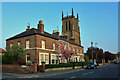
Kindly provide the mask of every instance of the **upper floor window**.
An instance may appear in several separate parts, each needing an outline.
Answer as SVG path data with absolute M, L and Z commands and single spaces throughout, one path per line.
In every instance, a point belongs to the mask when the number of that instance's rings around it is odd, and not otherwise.
M 66 49 L 66 45 L 65 44 L 64 49 Z
M 70 52 L 71 51 L 71 47 L 69 47 Z
M 75 48 L 73 48 L 73 52 L 75 53 Z
M 21 44 L 20 40 L 18 43 L 18 46 L 22 45 Z
M 10 47 L 14 46 L 13 45 L 13 43 L 10 43 Z
M 80 54 L 82 54 L 82 50 L 80 50 Z
M 29 49 L 30 47 L 30 41 L 28 39 L 26 42 L 26 49 Z
M 42 40 L 42 48 L 45 49 L 45 42 L 46 41 Z
M 60 52 L 61 45 L 61 43 L 58 47 L 60 48 L 58 49 Z
M 55 50 L 55 43 L 53 43 L 53 50 Z
M 79 49 L 77 49 L 77 53 L 79 54 Z

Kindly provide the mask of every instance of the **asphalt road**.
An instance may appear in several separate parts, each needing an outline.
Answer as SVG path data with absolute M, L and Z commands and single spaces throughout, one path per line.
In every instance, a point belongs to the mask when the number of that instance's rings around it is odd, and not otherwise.
M 72 72 L 64 74 L 56 75 L 58 74 L 51 76 L 45 76 L 45 78 L 69 78 L 67 79 L 72 78 L 118 78 L 118 64 L 107 64 L 109 65 L 105 65 L 101 67 L 100 67 L 97 69 L 87 69 L 85 70 Z M 44 76 L 41 77 L 44 78 Z
M 74 79 L 73 80 L 77 79 L 77 80 L 81 79 L 81 80 L 85 78 L 88 78 L 88 80 L 90 79 L 101 78 L 107 78 L 105 79 L 109 78 L 109 80 L 111 79 L 116 80 L 117 80 L 117 79 L 120 75 L 118 75 L 119 68 L 120 66 L 119 66 L 120 64 L 109 64 L 101 66 L 97 69 L 80 69 L 82 68 L 78 69 L 69 70 L 61 71 L 54 72 L 44 73 L 40 73 L 34 74 L 24 75 L 26 74 L 22 75 L 18 75 L 4 74 L 3 75 L 4 80 L 6 78 L 10 78 L 12 79 L 10 80 L 14 80 L 12 78 L 22 78 L 26 79 L 27 78 L 30 80 L 31 78 L 43 80 L 47 79 L 46 80 L 50 79 L 53 80 L 53 79 L 55 80 L 59 79 L 62 80 L 60 79 L 65 80 L 70 80 Z

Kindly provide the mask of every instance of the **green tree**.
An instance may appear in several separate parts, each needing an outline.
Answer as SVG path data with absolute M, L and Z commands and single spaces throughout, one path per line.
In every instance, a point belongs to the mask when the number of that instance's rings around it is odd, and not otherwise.
M 88 62 L 89 62 L 89 56 L 85 55 L 85 61 Z
M 6 51 L 5 55 L 2 56 L 2 62 L 6 64 L 13 64 L 18 62 L 16 61 L 21 59 L 21 60 L 25 59 L 26 51 L 27 50 L 23 50 L 25 49 L 21 46 L 15 45 L 16 46 L 8 47 L 7 46 Z

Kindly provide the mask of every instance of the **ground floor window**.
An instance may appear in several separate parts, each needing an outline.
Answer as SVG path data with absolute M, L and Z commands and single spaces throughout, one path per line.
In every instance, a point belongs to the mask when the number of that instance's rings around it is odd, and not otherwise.
M 58 64 L 58 60 L 56 60 L 56 64 Z
M 54 64 L 54 59 L 52 59 L 52 64 Z
M 67 58 L 65 58 L 65 63 L 67 63 Z
M 49 55 L 45 54 L 45 60 L 46 64 L 49 64 Z
M 44 55 L 42 54 L 40 54 L 40 61 L 43 62 L 44 60 Z
M 31 60 L 30 59 L 30 54 L 27 54 L 27 61 Z
M 59 57 L 58 54 L 54 53 L 41 53 L 43 52 L 39 53 L 39 65 L 41 65 L 41 62 L 45 62 L 45 64 L 58 64 L 59 63 L 59 59 L 58 61 Z
M 61 63 L 61 58 L 59 58 L 59 63 Z
M 40 53 L 39 56 L 39 65 L 41 65 L 41 62 L 45 62 L 45 64 L 49 64 L 49 53 Z
M 55 55 L 52 55 L 52 64 L 55 64 Z
M 77 56 L 76 58 L 76 62 L 78 62 Z

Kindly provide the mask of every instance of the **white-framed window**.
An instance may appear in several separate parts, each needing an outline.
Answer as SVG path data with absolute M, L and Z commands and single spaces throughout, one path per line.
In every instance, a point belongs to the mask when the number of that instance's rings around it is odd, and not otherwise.
M 41 62 L 45 62 L 45 64 L 49 64 L 49 53 L 40 53 L 39 56 L 39 65 L 41 65 Z
M 73 52 L 75 53 L 75 48 L 73 48 Z
M 30 47 L 30 40 L 27 40 L 26 43 L 26 49 L 29 49 Z
M 79 49 L 77 49 L 77 54 L 79 54 Z
M 61 43 L 58 47 L 60 48 L 58 49 L 60 52 L 61 45 Z
M 56 60 L 54 55 L 52 55 L 52 64 L 55 64 L 55 60 Z
M 43 62 L 44 60 L 44 55 L 42 54 L 40 54 L 40 61 Z
M 18 46 L 22 45 L 21 44 L 20 40 L 18 43 Z
M 45 42 L 46 41 L 42 40 L 42 48 L 45 49 Z
M 13 43 L 10 43 L 10 47 L 14 46 L 13 45 Z
M 80 54 L 82 54 L 82 50 L 80 48 Z
M 70 52 L 71 51 L 71 47 L 69 47 Z
M 27 54 L 27 61 L 31 60 L 30 59 L 30 54 Z
M 65 58 L 65 63 L 67 63 L 67 58 Z
M 53 50 L 55 50 L 55 43 L 53 43 Z
M 49 55 L 47 54 L 45 54 L 45 60 L 46 64 L 49 64 Z

